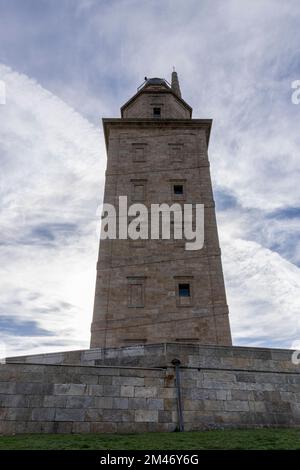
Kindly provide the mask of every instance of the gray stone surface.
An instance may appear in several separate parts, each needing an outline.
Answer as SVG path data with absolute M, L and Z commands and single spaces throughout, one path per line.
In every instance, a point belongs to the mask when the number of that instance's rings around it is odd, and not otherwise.
M 176 357 L 181 360 L 181 386 L 185 425 L 186 430 L 234 427 L 275 426 L 300 426 L 300 380 L 299 367 L 291 363 L 292 351 L 254 348 L 217 347 L 182 344 L 165 344 L 135 348 L 123 348 L 100 352 L 94 351 L 92 357 L 111 356 L 114 362 L 111 366 L 101 364 L 96 366 L 86 362 L 90 351 L 77 353 L 74 360 L 81 358 L 82 364 L 51 364 L 50 359 L 39 365 L 24 361 L 0 365 L 0 433 L 50 432 L 56 433 L 173 431 L 178 424 L 175 372 L 170 360 Z M 138 359 L 140 366 L 130 367 L 123 363 L 126 357 Z M 151 359 L 151 366 L 141 367 L 143 358 Z M 55 357 L 62 359 L 65 353 L 61 353 Z M 71 352 L 67 355 L 69 362 L 73 356 Z M 122 365 L 116 366 L 119 359 Z

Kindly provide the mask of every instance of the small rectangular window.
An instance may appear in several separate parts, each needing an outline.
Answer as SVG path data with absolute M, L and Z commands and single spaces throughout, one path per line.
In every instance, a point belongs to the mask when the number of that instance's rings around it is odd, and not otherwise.
M 175 162 L 180 163 L 184 162 L 183 161 L 183 144 L 176 144 L 173 143 L 169 144 L 169 152 L 171 163 Z
M 179 277 L 175 276 L 176 299 L 176 303 L 177 307 L 191 307 L 193 304 L 193 293 L 192 278 L 191 276 L 183 277 Z
M 156 117 L 161 117 L 161 108 L 159 107 L 154 107 L 153 110 L 153 116 Z
M 132 148 L 133 162 L 139 163 L 142 162 L 146 162 L 146 144 L 132 144 Z
M 144 200 L 144 185 L 140 185 L 136 184 L 134 187 L 134 199 L 137 200 Z
M 141 306 L 142 302 L 142 285 L 140 284 L 132 284 L 131 287 L 131 297 L 130 302 L 131 306 Z
M 180 297 L 189 297 L 191 296 L 190 289 L 190 284 L 188 283 L 180 283 L 178 287 L 179 298 Z
M 140 202 L 145 200 L 146 196 L 146 180 L 132 180 L 132 201 L 136 201 Z
M 186 180 L 170 180 L 171 199 L 176 200 L 174 201 L 183 200 L 186 198 Z
M 176 195 L 183 195 L 183 185 L 181 184 L 174 184 L 173 188 L 175 196 Z
M 137 277 L 138 278 L 128 278 L 128 307 L 140 307 L 138 308 L 144 307 L 144 284 L 145 278 L 141 278 Z

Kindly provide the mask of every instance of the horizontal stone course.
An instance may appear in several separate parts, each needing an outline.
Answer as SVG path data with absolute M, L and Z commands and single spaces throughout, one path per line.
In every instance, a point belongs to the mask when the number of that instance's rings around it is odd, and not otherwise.
M 52 353 L 41 355 L 23 356 L 6 359 L 8 363 L 12 363 L 8 373 L 14 373 L 13 367 L 17 363 L 52 364 L 64 364 L 68 358 L 68 364 L 87 365 L 95 365 L 96 359 L 98 366 L 105 365 L 116 366 L 115 372 L 109 367 L 105 373 L 115 375 L 126 374 L 126 369 L 118 370 L 118 366 L 126 366 L 133 359 L 137 359 L 137 366 L 145 367 L 146 363 L 150 367 L 160 367 L 170 363 L 173 358 L 179 355 L 183 366 L 196 367 L 227 367 L 231 369 L 252 369 L 257 367 L 263 370 L 290 371 L 298 372 L 299 367 L 291 362 L 293 350 L 229 346 L 205 346 L 194 344 L 172 343 L 152 344 L 103 349 L 99 348 L 88 350 L 64 352 L 57 354 Z M 89 367 L 85 374 L 97 374 L 93 367 Z M 138 371 L 133 372 L 129 372 L 138 376 Z M 151 374 L 161 373 L 154 370 Z M 31 367 L 36 367 L 32 364 Z

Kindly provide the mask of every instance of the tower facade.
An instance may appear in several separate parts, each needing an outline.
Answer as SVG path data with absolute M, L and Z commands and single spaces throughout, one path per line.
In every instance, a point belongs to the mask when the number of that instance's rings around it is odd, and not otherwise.
M 146 239 L 104 239 L 100 241 L 93 320 L 91 330 L 91 347 L 115 347 L 147 343 L 178 342 L 197 343 L 211 345 L 231 345 L 231 337 L 215 212 L 207 150 L 209 142 L 212 121 L 208 119 L 192 119 L 192 109 L 181 97 L 177 74 L 173 71 L 171 87 L 164 79 L 155 78 L 147 79 L 137 92 L 121 109 L 121 118 L 103 119 L 103 124 L 107 150 L 107 165 L 104 202 L 112 204 L 118 212 L 119 196 L 128 196 L 128 205 L 142 203 L 148 208 L 153 204 L 204 204 L 204 247 L 196 251 L 186 250 L 185 240 L 175 238 L 171 227 L 171 236 L 170 240 L 158 239 Z

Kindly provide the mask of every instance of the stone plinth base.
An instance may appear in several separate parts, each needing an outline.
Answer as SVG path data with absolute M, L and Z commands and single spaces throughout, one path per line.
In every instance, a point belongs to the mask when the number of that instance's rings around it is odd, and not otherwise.
M 43 432 L 54 433 L 175 431 L 178 425 L 176 380 L 172 359 L 179 359 L 181 363 L 180 369 L 182 404 L 185 431 L 215 428 L 267 426 L 300 426 L 300 368 L 291 362 L 292 351 L 288 350 L 235 347 L 219 347 L 175 343 L 135 346 L 113 349 L 97 349 L 11 358 L 7 358 L 7 363 L 0 366 L 0 433 L 22 433 Z

